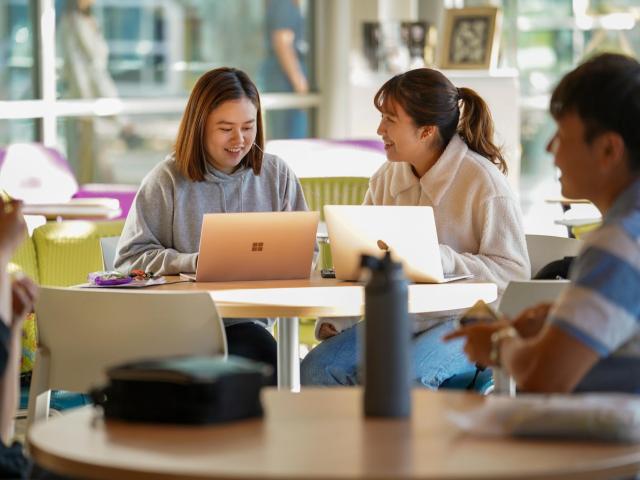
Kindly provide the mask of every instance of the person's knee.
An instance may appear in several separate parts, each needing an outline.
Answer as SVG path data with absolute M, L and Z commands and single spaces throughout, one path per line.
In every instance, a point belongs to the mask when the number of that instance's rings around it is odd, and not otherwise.
M 271 365 L 275 368 L 277 364 L 277 346 L 275 340 L 269 332 L 261 326 L 247 323 L 235 325 L 226 328 L 228 352 L 232 355 L 235 355 L 266 363 Z
M 300 376 L 302 385 L 326 385 L 328 381 L 326 371 L 329 364 L 325 355 L 322 355 L 321 348 L 322 344 L 313 349 L 306 355 L 301 364 Z
M 418 335 L 414 342 L 412 352 L 412 363 L 414 370 L 413 380 L 420 386 L 431 389 L 437 389 L 442 383 L 456 375 L 474 370 L 474 366 L 469 361 L 463 350 L 463 342 L 443 342 L 442 337 L 451 327 L 448 322 Z
M 321 386 L 352 385 L 357 383 L 357 364 L 350 362 L 340 362 L 336 361 L 336 357 L 322 348 L 322 343 L 306 355 L 301 365 L 301 384 L 310 386 L 312 385 Z

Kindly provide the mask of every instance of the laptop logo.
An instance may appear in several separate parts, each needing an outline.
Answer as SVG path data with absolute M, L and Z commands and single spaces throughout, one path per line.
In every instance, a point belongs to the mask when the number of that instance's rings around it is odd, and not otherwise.
M 264 242 L 253 242 L 252 245 L 251 251 L 254 252 L 263 252 Z
M 380 250 L 385 251 L 389 251 L 390 248 L 389 247 L 383 240 L 377 240 L 377 245 Z

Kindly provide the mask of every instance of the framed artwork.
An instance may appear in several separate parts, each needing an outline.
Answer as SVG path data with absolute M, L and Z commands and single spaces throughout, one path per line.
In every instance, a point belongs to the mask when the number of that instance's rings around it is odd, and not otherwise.
M 421 67 L 427 64 L 433 64 L 434 28 L 428 23 L 423 21 L 403 22 L 390 21 L 388 22 L 366 22 L 362 23 L 363 43 L 363 53 L 369 68 L 373 71 L 381 71 L 397 73 L 413 68 Z
M 473 7 L 475 8 L 451 9 L 446 10 L 443 41 L 440 59 L 440 67 L 444 69 L 491 69 L 497 64 L 498 42 L 500 36 L 501 18 L 501 11 L 495 7 Z

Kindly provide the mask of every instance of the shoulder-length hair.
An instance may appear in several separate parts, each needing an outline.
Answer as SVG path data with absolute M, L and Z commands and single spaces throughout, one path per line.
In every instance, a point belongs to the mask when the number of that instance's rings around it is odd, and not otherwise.
M 441 72 L 427 68 L 419 68 L 394 76 L 381 87 L 374 97 L 374 105 L 381 113 L 389 108 L 389 100 L 399 105 L 410 116 L 417 127 L 428 126 L 436 126 L 443 146 L 448 144 L 454 134 L 458 133 L 471 149 L 486 158 L 503 172 L 507 174 L 507 165 L 500 148 L 493 144 L 494 126 L 490 111 L 485 101 L 471 88 L 456 88 Z
M 264 134 L 259 93 L 257 88 L 245 72 L 237 69 L 224 67 L 211 70 L 200 77 L 193 88 L 181 120 L 175 145 L 175 157 L 178 169 L 183 175 L 193 181 L 204 181 L 208 156 L 205 145 L 206 125 L 209 114 L 224 102 L 246 98 L 250 100 L 257 110 L 257 119 L 255 144 L 241 161 L 240 165 L 251 168 L 256 175 L 260 174 L 264 147 Z

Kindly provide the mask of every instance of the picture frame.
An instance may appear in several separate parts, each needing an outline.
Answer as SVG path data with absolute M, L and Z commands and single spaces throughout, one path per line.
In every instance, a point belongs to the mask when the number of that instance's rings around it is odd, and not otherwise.
M 389 21 L 383 22 L 367 21 L 362 23 L 363 55 L 369 69 L 375 72 L 384 72 L 399 73 L 408 69 L 424 67 L 427 63 L 432 66 L 434 62 L 433 53 L 435 43 L 435 34 L 433 26 L 425 21 Z
M 444 31 L 440 59 L 440 69 L 476 69 L 485 70 L 494 68 L 497 64 L 498 49 L 501 27 L 501 10 L 496 7 L 471 7 L 473 8 L 449 9 L 445 11 Z

